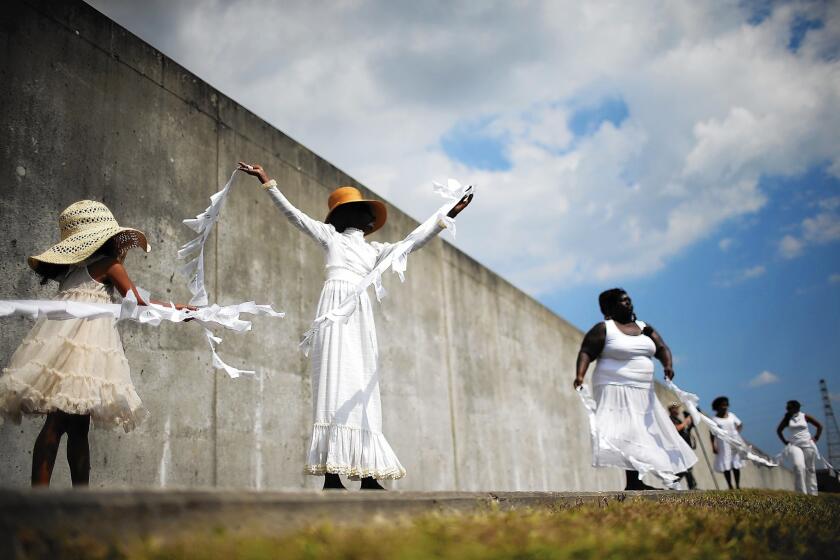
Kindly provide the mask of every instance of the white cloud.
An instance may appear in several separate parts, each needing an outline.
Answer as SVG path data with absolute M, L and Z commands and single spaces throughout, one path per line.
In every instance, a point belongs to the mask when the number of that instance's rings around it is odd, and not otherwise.
M 724 238 L 720 240 L 719 239 L 718 245 L 720 250 L 724 252 L 728 251 L 733 245 L 734 241 L 732 238 Z
M 757 278 L 763 276 L 766 272 L 766 267 L 762 265 L 758 265 L 728 273 L 719 273 L 714 281 L 715 285 L 723 287 L 730 287 L 739 284 L 748 280 Z
M 798 227 L 799 237 L 788 234 L 783 237 L 779 243 L 779 253 L 786 258 L 793 258 L 802 254 L 807 245 L 820 245 L 840 241 L 840 213 L 836 212 L 840 197 L 829 197 L 818 202 L 818 206 L 823 210 L 812 216 L 805 218 Z
M 781 380 L 777 375 L 769 371 L 765 370 L 756 376 L 751 379 L 748 383 L 750 387 L 758 387 L 771 384 L 777 383 Z
M 417 3 L 362 1 L 313 5 L 307 2 L 234 1 L 212 4 L 97 0 L 92 3 L 231 96 L 416 217 L 423 218 L 437 203 L 430 193 L 430 181 L 451 176 L 480 185 L 474 205 L 461 217 L 457 245 L 535 295 L 574 283 L 604 283 L 653 274 L 689 246 L 714 234 L 727 221 L 759 211 L 767 201 L 758 179 L 767 174 L 795 175 L 824 162 L 840 177 L 840 61 L 835 40 L 840 30 L 840 3 L 792 2 L 780 5 L 759 25 L 750 25 L 742 4 L 683 1 L 598 4 L 568 1 Z M 505 141 L 510 170 L 481 171 L 452 160 L 440 148 L 440 139 L 457 124 L 490 118 L 489 131 Z M 587 136 L 574 138 L 567 119 L 578 107 L 609 98 L 622 98 L 630 116 L 617 126 L 606 122 Z M 787 50 L 792 22 L 800 15 L 823 19 L 823 28 L 808 31 L 797 53 Z M 795 235 L 809 243 L 835 235 L 832 223 L 816 216 Z
M 790 259 L 790 258 L 794 258 L 802 254 L 804 245 L 803 241 L 789 234 L 783 237 L 779 243 L 779 251 L 783 257 Z
M 803 237 L 807 240 L 814 243 L 825 243 L 840 240 L 840 214 L 832 212 L 822 212 L 812 217 L 807 218 L 802 222 Z

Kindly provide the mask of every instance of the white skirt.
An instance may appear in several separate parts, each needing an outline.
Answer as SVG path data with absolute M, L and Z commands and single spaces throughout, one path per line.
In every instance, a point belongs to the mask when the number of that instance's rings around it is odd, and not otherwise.
M 652 386 L 647 389 L 614 384 L 606 384 L 594 386 L 597 427 L 601 435 L 621 452 L 598 445 L 594 452 L 593 465 L 597 467 L 616 467 L 627 470 L 634 470 L 633 466 L 623 455 L 629 456 L 652 466 L 658 471 L 674 474 L 684 472 L 697 462 L 696 456 L 677 431 L 667 412 L 657 399 Z
M 18 424 L 22 414 L 45 414 L 55 411 L 81 415 L 91 415 L 94 426 L 100 428 L 121 428 L 127 432 L 143 421 L 148 414 L 136 392 L 130 376 L 130 371 L 114 321 L 109 318 L 54 320 L 40 318 L 12 356 L 9 365 L 0 377 L 0 414 Z
M 397 479 L 405 476 L 405 470 L 383 434 L 379 383 L 378 352 L 373 312 L 367 294 L 363 294 L 359 300 L 357 308 L 346 323 L 332 323 L 320 329 L 313 340 L 312 357 L 313 430 L 305 470 L 308 474 L 319 475 L 330 473 L 346 475 L 352 478 L 372 477 L 378 479 Z M 337 307 L 354 288 L 352 283 L 342 280 L 329 280 L 324 284 L 318 308 L 317 317 Z
M 723 472 L 735 469 L 741 469 L 743 465 L 742 458 L 739 452 L 732 447 L 728 442 L 717 438 L 715 442 L 718 452 L 715 454 L 714 467 L 715 472 Z

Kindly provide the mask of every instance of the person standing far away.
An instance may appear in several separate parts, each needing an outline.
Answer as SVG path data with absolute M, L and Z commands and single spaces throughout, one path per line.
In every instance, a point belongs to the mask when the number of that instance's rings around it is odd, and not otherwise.
M 710 434 L 713 452 L 715 456 L 714 470 L 723 474 L 729 489 L 733 489 L 732 479 L 734 478 L 735 489 L 740 489 L 740 471 L 742 464 L 741 454 L 727 442 L 719 439 Z M 740 437 L 743 425 L 739 418 L 733 413 L 729 411 L 729 399 L 723 395 L 713 399 L 712 408 L 716 413 L 712 420 L 725 432 L 735 437 Z
M 654 393 L 654 356 L 663 364 L 665 378 L 672 379 L 674 374 L 671 352 L 661 336 L 652 326 L 637 320 L 631 299 L 624 289 L 614 288 L 599 294 L 599 304 L 604 320 L 591 328 L 584 337 L 577 359 L 574 386 L 577 390 L 582 384 L 591 361 L 597 361 L 593 377 L 594 395 L 596 403 L 596 422 L 601 435 L 610 443 L 610 447 L 597 447 L 592 464 L 597 467 L 617 467 L 626 470 L 626 490 L 654 489 L 643 482 L 628 457 L 647 464 L 657 471 L 672 476 L 686 471 L 696 463 L 697 459 L 691 448 L 680 436 Z
M 121 428 L 126 432 L 133 430 L 148 414 L 136 392 L 115 320 L 110 317 L 79 319 L 51 320 L 41 316 L 26 336 L 0 377 L 0 414 L 19 423 L 22 413 L 46 415 L 45 422 L 35 442 L 32 455 L 31 486 L 49 486 L 61 438 L 67 434 L 67 457 L 73 486 L 87 486 L 89 482 L 90 458 L 88 435 L 91 417 L 96 428 Z M 128 275 L 124 263 L 128 250 L 135 247 L 150 251 L 145 234 L 140 230 L 119 226 L 109 209 L 98 201 L 82 200 L 71 205 L 58 216 L 61 241 L 40 254 L 29 258 L 29 265 L 41 278 L 42 285 L 55 280 L 58 284 L 58 294 L 52 299 L 71 302 L 96 303 L 115 303 L 131 291 L 139 305 L 147 305 Z M 168 307 L 169 303 L 150 301 Z M 194 307 L 175 305 L 178 309 Z
M 809 415 L 802 412 L 800 403 L 795 400 L 789 400 L 786 406 L 786 413 L 777 428 L 777 434 L 786 447 L 785 452 L 791 459 L 794 466 L 796 491 L 807 494 L 817 495 L 818 491 L 816 469 L 816 465 L 818 453 L 816 443 L 819 439 L 822 431 L 822 424 Z M 808 427 L 808 422 L 816 427 L 816 434 L 812 437 Z M 785 439 L 783 433 L 784 429 L 788 429 L 789 439 Z
M 691 416 L 687 415 L 681 419 L 679 413 L 681 406 L 678 402 L 672 402 L 669 406 L 669 412 L 670 418 L 679 434 L 688 445 L 693 448 L 691 441 L 690 431 L 693 424 Z M 685 471 L 677 474 L 680 479 L 685 478 L 689 489 L 691 490 L 696 489 L 697 485 L 692 472 L 692 467 Z
M 378 350 L 373 312 L 367 293 L 363 292 L 357 296 L 355 311 L 343 322 L 328 323 L 315 334 L 312 343 L 311 374 L 313 405 L 313 429 L 305 470 L 307 474 L 324 476 L 324 489 L 345 489 L 338 475 L 345 475 L 354 480 L 361 479 L 361 489 L 383 489 L 377 480 L 402 478 L 406 472 L 383 434 L 379 385 Z M 364 238 L 386 224 L 386 206 L 380 201 L 365 200 L 356 188 L 347 186 L 336 189 L 328 198 L 329 211 L 323 223 L 310 217 L 291 204 L 260 165 L 250 165 L 240 162 L 240 170 L 258 178 L 278 208 L 293 225 L 321 245 L 326 254 L 326 281 L 322 289 L 316 316 L 320 317 L 338 307 L 354 290 L 380 259 L 396 246 L 388 243 L 368 243 Z M 440 218 L 426 231 L 415 231 L 413 250 L 420 249 L 447 226 Z M 459 201 L 447 215 L 451 218 L 457 216 L 472 200 L 471 193 Z

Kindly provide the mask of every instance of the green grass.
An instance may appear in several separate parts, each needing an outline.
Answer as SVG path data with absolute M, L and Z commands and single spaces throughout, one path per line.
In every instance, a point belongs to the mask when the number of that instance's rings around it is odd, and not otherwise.
M 691 493 L 656 502 L 634 498 L 604 506 L 587 505 L 573 508 L 497 511 L 456 515 L 431 514 L 396 521 L 380 519 L 363 526 L 316 525 L 289 535 L 276 537 L 216 534 L 197 537 L 182 536 L 176 541 L 143 543 L 116 556 L 134 559 L 188 559 L 217 560 L 236 558 L 259 560 L 277 558 L 304 559 L 390 559 L 417 560 L 429 558 L 458 559 L 575 559 L 602 558 L 638 560 L 642 558 L 673 559 L 785 558 L 791 559 L 840 557 L 840 496 L 824 495 L 816 498 L 780 492 L 746 491 Z M 93 547 L 86 547 L 88 553 L 98 556 Z M 105 556 L 115 557 L 112 547 Z

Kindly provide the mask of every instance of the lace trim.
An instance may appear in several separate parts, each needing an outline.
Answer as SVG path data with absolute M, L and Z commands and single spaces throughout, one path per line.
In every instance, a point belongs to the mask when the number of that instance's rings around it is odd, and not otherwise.
M 42 338 L 34 337 L 30 339 L 25 339 L 20 345 L 20 347 L 25 347 L 37 345 L 45 345 L 57 339 L 73 348 L 91 352 L 106 354 L 112 356 L 118 357 L 128 365 L 128 361 L 122 349 L 102 347 L 78 342 L 71 338 L 60 335 L 53 335 L 48 338 Z
M 89 415 L 93 417 L 95 428 L 114 428 L 121 427 L 125 432 L 129 432 L 144 421 L 150 414 L 136 395 L 132 385 L 131 390 L 137 400 L 137 406 L 130 405 L 128 396 L 115 392 L 117 399 L 106 403 L 99 399 L 83 399 L 70 397 L 60 394 L 49 397 L 36 389 L 10 376 L 0 377 L 0 415 L 19 425 L 22 413 L 35 414 L 44 414 L 58 410 L 72 414 Z
M 381 479 L 396 480 L 402 478 L 406 475 L 405 469 L 398 469 L 396 468 L 384 470 L 368 469 L 360 469 L 350 466 L 330 463 L 315 465 L 305 465 L 304 474 L 322 476 L 327 473 L 343 475 L 352 478 L 364 478 L 371 477 L 375 479 Z
M 406 476 L 406 471 L 393 456 L 394 461 L 399 465 L 383 469 L 369 468 L 363 468 L 347 464 L 329 462 L 314 464 L 307 464 L 304 469 L 304 474 L 321 476 L 327 473 L 343 475 L 353 479 L 371 477 L 375 479 L 383 479 L 396 480 Z M 350 425 L 336 424 L 321 422 L 314 422 L 312 431 L 322 430 L 328 433 L 332 430 L 343 432 L 354 432 L 367 434 L 370 439 L 384 439 L 384 435 L 380 432 Z

